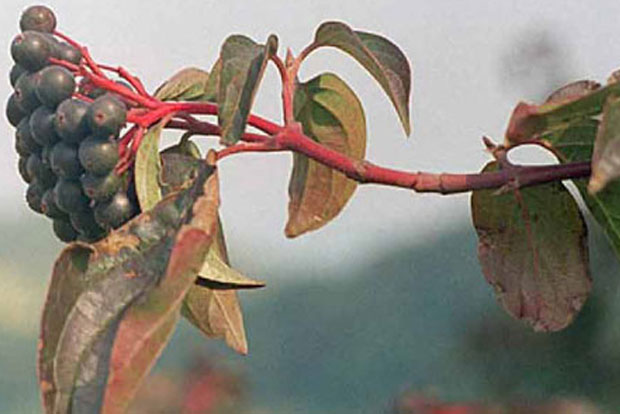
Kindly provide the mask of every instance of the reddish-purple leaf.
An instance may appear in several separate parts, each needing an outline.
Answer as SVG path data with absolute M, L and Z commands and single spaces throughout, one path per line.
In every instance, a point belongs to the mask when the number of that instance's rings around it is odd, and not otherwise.
M 482 270 L 487 280 L 494 288 L 499 301 L 509 314 L 516 318 L 529 322 L 536 331 L 555 331 L 565 328 L 579 311 L 587 298 L 591 287 L 591 280 L 589 275 L 587 241 L 585 223 L 575 201 L 562 183 L 551 183 L 497 194 L 494 190 L 475 190 L 472 197 L 472 208 L 473 222 L 479 237 L 478 252 Z M 497 163 L 493 162 L 485 166 L 484 172 L 497 170 Z

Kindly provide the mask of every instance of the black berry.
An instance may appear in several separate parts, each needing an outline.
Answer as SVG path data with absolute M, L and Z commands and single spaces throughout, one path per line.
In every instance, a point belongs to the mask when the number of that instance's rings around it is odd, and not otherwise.
M 65 61 L 76 64 L 79 64 L 82 58 L 82 55 L 80 51 L 74 47 L 66 43 L 59 43 L 57 48 L 58 52 L 58 58 Z
M 32 153 L 28 158 L 26 166 L 27 171 L 30 177 L 35 180 L 44 188 L 51 188 L 56 182 L 57 178 L 56 176 L 47 164 L 42 162 L 41 155 L 36 153 Z
M 67 99 L 60 104 L 56 111 L 55 125 L 56 131 L 61 138 L 67 142 L 72 143 L 78 143 L 85 139 L 89 132 L 89 128 L 87 124 L 86 115 L 90 105 L 83 101 L 75 99 Z
M 55 112 L 44 106 L 40 106 L 30 115 L 29 124 L 33 139 L 41 146 L 53 145 L 60 140 L 55 130 L 54 126 Z
M 38 153 L 41 151 L 41 147 L 34 139 L 32 135 L 31 130 L 29 123 L 29 117 L 26 117 L 21 120 L 17 126 L 15 134 L 15 148 L 19 155 L 23 156 L 27 156 L 33 153 Z
M 83 188 L 85 194 L 91 199 L 99 202 L 108 200 L 114 196 L 122 186 L 122 180 L 115 172 L 111 172 L 104 176 L 95 175 L 91 173 L 86 173 L 81 177 L 81 181 Z
M 107 231 L 100 226 L 95 221 L 93 209 L 89 208 L 81 212 L 72 214 L 70 216 L 70 220 L 73 227 L 88 241 L 95 241 L 105 236 Z
M 106 229 L 113 229 L 118 228 L 134 216 L 136 212 L 136 208 L 124 192 L 119 192 L 114 195 L 113 198 L 105 202 L 97 204 L 94 209 L 94 214 L 96 222 L 102 227 Z
M 78 233 L 73 227 L 70 222 L 65 219 L 55 219 L 53 222 L 53 230 L 56 236 L 62 241 L 68 243 L 73 241 L 78 238 Z
M 111 135 L 114 136 L 118 134 L 120 130 L 126 122 L 126 108 L 124 103 L 118 98 L 113 95 L 108 93 L 96 99 L 91 105 L 87 115 L 87 119 L 90 127 L 94 134 L 106 137 Z
M 28 113 L 32 112 L 41 105 L 41 103 L 36 93 L 36 88 L 39 78 L 39 73 L 34 73 L 32 74 L 23 74 L 17 81 L 15 87 L 15 94 L 17 102 L 24 111 Z
M 60 178 L 54 188 L 54 194 L 56 203 L 61 210 L 69 214 L 82 211 L 88 208 L 89 200 L 83 192 L 80 182 L 72 179 Z
M 67 218 L 67 214 L 65 213 L 57 206 L 54 195 L 54 189 L 47 189 L 43 195 L 41 201 L 41 209 L 43 213 L 48 217 L 55 219 L 60 218 Z
M 41 204 L 42 197 L 46 190 L 36 181 L 31 182 L 26 192 L 26 200 L 29 207 L 34 211 L 38 213 L 42 213 Z
M 32 31 L 51 33 L 55 30 L 57 22 L 56 18 L 52 10 L 45 6 L 39 5 L 28 7 L 22 14 L 19 23 L 22 32 L 33 30 Z
M 25 68 L 18 64 L 16 64 L 11 68 L 10 75 L 10 85 L 14 87 L 19 77 L 23 74 L 27 72 Z
M 81 143 L 79 149 L 79 158 L 85 170 L 97 175 L 106 175 L 112 171 L 116 165 L 119 159 L 118 148 L 118 143 L 109 138 L 97 136 L 90 136 Z
M 84 171 L 78 157 L 78 150 L 77 146 L 61 141 L 52 148 L 49 158 L 52 171 L 59 176 L 67 178 L 78 178 Z
M 15 62 L 29 71 L 34 72 L 44 67 L 48 64 L 48 59 L 53 56 L 54 52 L 53 45 L 45 34 L 34 31 L 27 31 L 16 36 L 13 40 L 11 46 L 11 54 Z
M 36 86 L 36 92 L 37 96 L 42 103 L 48 107 L 54 109 L 62 102 L 72 96 L 76 85 L 74 76 L 70 71 L 63 67 L 56 65 L 46 67 L 40 71 L 40 78 Z
M 27 162 L 28 158 L 26 157 L 20 157 L 18 163 L 18 167 L 19 173 L 22 178 L 24 182 L 29 183 L 32 181 L 32 177 L 30 175 L 27 170 Z
M 12 126 L 16 127 L 28 114 L 20 105 L 18 101 L 17 95 L 14 93 L 10 95 L 10 96 L 6 104 L 5 110 L 5 114 L 7 119 Z

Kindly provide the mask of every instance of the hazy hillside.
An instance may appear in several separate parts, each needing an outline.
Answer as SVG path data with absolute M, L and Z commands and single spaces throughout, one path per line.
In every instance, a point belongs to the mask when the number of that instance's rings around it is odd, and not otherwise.
M 615 391 L 620 383 L 620 353 L 616 345 L 620 336 L 620 303 L 616 289 L 618 269 L 607 248 L 597 249 L 592 256 L 596 294 L 573 326 L 559 334 L 533 334 L 524 326 L 509 319 L 497 305 L 479 270 L 475 256 L 475 238 L 472 231 L 465 229 L 442 236 L 425 247 L 397 246 L 379 246 L 378 260 L 342 264 L 341 275 L 292 274 L 293 266 L 275 267 L 265 279 L 290 280 L 285 283 L 273 283 L 264 290 L 242 293 L 251 355 L 242 358 L 234 355 L 221 346 L 205 341 L 184 323 L 157 369 L 178 370 L 197 353 L 216 355 L 247 376 L 252 392 L 251 406 L 256 413 L 369 414 L 382 413 L 396 393 L 410 388 L 433 392 L 445 399 L 496 400 L 549 397 L 555 395 L 582 396 L 610 404 L 620 404 L 620 396 Z M 2 301 L 15 301 L 5 287 L 13 286 L 13 294 L 30 291 L 33 298 L 14 307 L 24 318 L 25 324 L 0 322 L 0 413 L 36 413 L 38 405 L 34 374 L 35 336 L 43 281 L 58 247 L 38 221 L 29 221 L 25 227 L 5 226 L 0 247 L 0 265 L 13 269 L 13 274 L 0 276 Z M 28 232 L 41 235 L 34 238 L 21 235 Z M 16 278 L 24 278 L 23 283 L 9 283 Z M 33 245 L 33 255 L 23 247 Z M 295 272 L 312 272 L 312 269 L 299 269 Z

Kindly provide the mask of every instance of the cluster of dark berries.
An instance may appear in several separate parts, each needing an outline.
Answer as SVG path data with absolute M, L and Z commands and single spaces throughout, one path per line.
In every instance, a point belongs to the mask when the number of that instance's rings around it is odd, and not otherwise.
M 134 191 L 126 178 L 116 174 L 115 167 L 119 159 L 118 142 L 119 133 L 126 121 L 127 107 L 117 96 L 110 94 L 100 95 L 92 102 L 75 99 L 76 81 L 74 74 L 63 66 L 50 64 L 49 59 L 54 58 L 79 65 L 82 58 L 80 51 L 68 44 L 57 41 L 52 34 L 56 25 L 56 19 L 49 7 L 33 6 L 23 12 L 20 22 L 21 33 L 11 43 L 11 54 L 15 62 L 10 74 L 10 81 L 15 90 L 6 104 L 6 115 L 10 123 L 16 127 L 15 147 L 19 157 L 19 172 L 24 181 L 29 184 L 26 194 L 27 203 L 31 209 L 52 219 L 54 232 L 60 240 L 67 242 L 77 239 L 90 242 L 101 239 L 112 229 L 119 227 L 137 213 Z

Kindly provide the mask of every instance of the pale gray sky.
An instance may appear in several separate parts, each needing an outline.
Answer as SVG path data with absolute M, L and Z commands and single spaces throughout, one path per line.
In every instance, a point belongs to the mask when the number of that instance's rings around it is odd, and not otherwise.
M 609 1 L 496 1 L 368 1 L 364 0 L 314 1 L 147 1 L 110 0 L 102 1 L 47 1 L 57 14 L 60 29 L 88 45 L 96 60 L 125 66 L 141 77 L 150 90 L 185 65 L 209 68 L 216 58 L 221 43 L 230 33 L 243 33 L 261 42 L 272 32 L 278 34 L 282 51 L 289 46 L 297 52 L 312 39 L 315 28 L 324 20 L 343 20 L 355 28 L 383 34 L 396 42 L 410 58 L 413 68 L 413 135 L 406 140 L 394 112 L 380 88 L 354 61 L 334 50 L 319 51 L 308 60 L 301 77 L 310 77 L 323 70 L 338 71 L 358 93 L 366 109 L 369 129 L 368 159 L 379 164 L 403 169 L 460 172 L 478 171 L 487 159 L 479 139 L 484 133 L 500 141 L 508 116 L 524 91 L 501 86 L 501 58 L 515 51 L 515 42 L 529 33 L 549 33 L 560 41 L 570 76 L 603 80 L 620 65 L 620 44 L 617 40 L 620 3 Z M 234 261 L 238 249 L 246 249 L 240 266 L 256 276 L 266 276 L 274 260 L 321 269 L 337 269 L 340 263 L 356 254 L 371 255 L 392 241 L 415 240 L 421 243 L 433 237 L 433 232 L 468 220 L 469 195 L 446 197 L 413 194 L 407 191 L 373 186 L 361 187 L 341 216 L 326 228 L 290 242 L 284 236 L 290 155 L 246 155 L 225 160 L 221 168 L 224 225 Z M 28 212 L 23 197 L 25 187 L 17 174 L 12 131 L 4 120 L 5 139 L 0 142 L 0 176 L 4 187 L 0 195 L 0 221 L 28 217 L 33 220 L 44 220 Z M 0 17 L 0 31 L 5 53 L 0 55 L 0 66 L 8 79 L 0 84 L 0 95 L 6 99 L 10 93 L 8 74 L 11 64 L 8 50 L 11 39 L 16 34 L 19 15 L 31 2 L 4 0 Z M 268 69 L 254 111 L 273 119 L 280 119 L 279 85 L 275 69 Z

